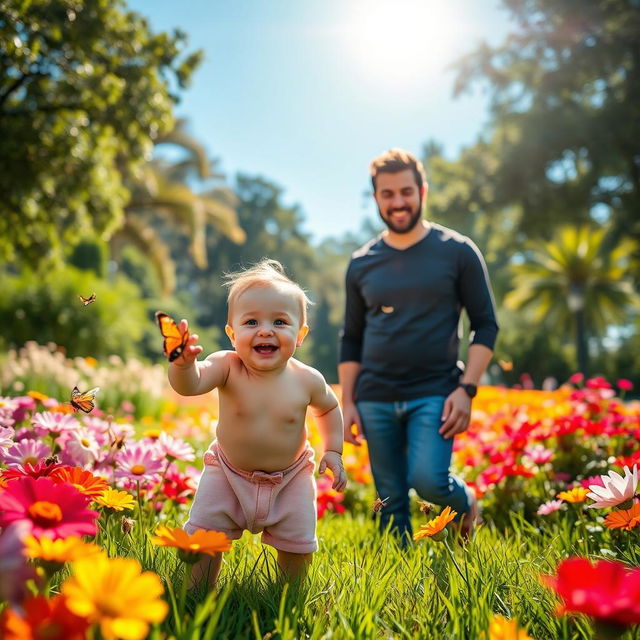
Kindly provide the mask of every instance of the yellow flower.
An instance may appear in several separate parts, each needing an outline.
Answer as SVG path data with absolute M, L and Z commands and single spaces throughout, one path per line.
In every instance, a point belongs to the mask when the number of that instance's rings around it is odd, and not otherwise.
M 84 358 L 86 364 L 90 367 L 94 368 L 96 367 L 98 363 L 96 359 L 90 356 L 88 356 Z
M 156 536 L 152 537 L 151 542 L 159 546 L 173 547 L 178 549 L 180 558 L 186 562 L 196 562 L 200 554 L 205 554 L 213 556 L 221 552 L 229 551 L 231 547 L 231 540 L 222 532 L 199 529 L 190 535 L 180 527 L 172 529 L 161 524 L 156 531 Z
M 495 615 L 490 623 L 488 633 L 488 640 L 533 640 L 524 629 L 519 629 L 516 620 L 510 620 L 500 615 Z
M 99 496 L 94 499 L 95 503 L 100 506 L 108 508 L 114 511 L 122 511 L 126 509 L 133 509 L 135 505 L 135 500 L 129 493 L 125 491 L 108 488 Z
M 566 491 L 559 492 L 556 497 L 570 503 L 581 503 L 585 501 L 586 497 L 590 490 L 581 487 L 577 487 L 570 490 Z
M 448 505 L 438 516 L 430 521 L 425 525 L 421 526 L 419 531 L 414 534 L 413 539 L 418 540 L 427 537 L 431 537 L 436 540 L 440 540 L 444 538 L 444 535 L 437 535 L 444 531 L 447 524 L 453 520 L 457 514 L 457 511 L 452 511 Z
M 47 537 L 43 537 L 39 539 L 33 536 L 29 535 L 23 541 L 24 546 L 23 553 L 26 557 L 41 560 L 48 563 L 57 563 L 61 565 L 67 562 L 73 562 L 79 559 L 96 555 L 102 553 L 101 549 L 98 545 L 84 542 L 80 537 L 74 536 L 70 536 L 66 538 L 53 540 Z
M 97 556 L 79 560 L 72 565 L 72 576 L 63 583 L 61 590 L 67 599 L 67 606 L 74 613 L 89 620 L 93 624 L 99 624 L 102 636 L 107 640 L 141 640 L 146 637 L 149 629 L 149 623 L 161 622 L 168 613 L 168 604 L 160 597 L 164 590 L 160 578 L 153 572 L 141 572 L 141 566 L 137 560 L 129 558 L 108 558 L 105 553 Z
M 157 428 L 150 428 L 152 429 L 148 429 L 143 432 L 143 437 L 145 437 L 153 440 L 157 440 L 162 432 L 162 430 Z
M 609 513 L 606 517 L 604 521 L 605 526 L 610 529 L 614 529 L 618 528 L 629 531 L 640 525 L 640 503 L 635 503 L 630 509 L 626 510 L 622 509 Z

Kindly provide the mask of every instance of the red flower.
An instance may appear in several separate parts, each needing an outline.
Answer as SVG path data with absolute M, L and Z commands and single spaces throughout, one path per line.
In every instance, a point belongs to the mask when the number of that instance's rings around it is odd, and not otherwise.
M 341 504 L 344 499 L 344 494 L 337 492 L 331 488 L 331 479 L 325 476 L 316 477 L 317 489 L 317 517 L 322 518 L 326 511 L 338 513 L 343 513 L 345 510 L 344 506 Z
M 557 593 L 563 601 L 557 610 L 558 616 L 567 612 L 581 613 L 606 622 L 622 625 L 640 624 L 640 569 L 628 569 L 624 564 L 614 561 L 599 561 L 593 566 L 587 558 L 573 557 L 563 561 L 557 566 L 557 576 L 542 575 L 543 584 Z
M 607 380 L 600 376 L 599 376 L 588 379 L 586 382 L 586 387 L 589 389 L 609 389 L 612 387 Z
M 82 494 L 74 487 L 66 483 L 58 484 L 51 478 L 43 477 L 36 479 L 24 477 L 9 483 L 6 488 L 0 490 L 0 528 L 15 522 L 27 522 L 30 526 L 30 534 L 37 538 L 44 536 L 54 539 L 65 538 L 69 536 L 95 535 L 97 531 L 96 520 L 100 514 L 86 508 L 90 498 Z
M 40 596 L 31 597 L 24 602 L 24 617 L 20 616 L 11 609 L 6 609 L 0 617 L 0 636 L 6 640 L 46 639 L 51 640 L 84 640 L 88 624 L 87 620 L 72 613 L 66 606 L 66 598 L 60 594 L 50 599 Z
M 35 478 L 44 477 L 51 475 L 53 471 L 62 467 L 63 465 L 56 463 L 50 463 L 48 464 L 46 460 L 41 460 L 35 466 L 28 462 L 24 465 L 5 469 L 0 472 L 0 477 L 6 480 L 13 480 L 18 478 L 29 477 Z

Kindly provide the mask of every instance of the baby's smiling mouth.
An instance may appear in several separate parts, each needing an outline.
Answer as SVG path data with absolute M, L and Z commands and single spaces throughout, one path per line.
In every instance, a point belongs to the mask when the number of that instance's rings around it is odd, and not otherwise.
M 258 344 L 253 347 L 254 350 L 260 354 L 265 355 L 272 354 L 279 348 L 275 345 L 269 344 Z

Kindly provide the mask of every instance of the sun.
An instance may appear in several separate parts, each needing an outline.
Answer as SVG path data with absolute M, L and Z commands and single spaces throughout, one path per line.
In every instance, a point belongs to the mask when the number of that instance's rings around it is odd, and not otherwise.
M 423 81 L 443 72 L 448 65 L 468 47 L 468 24 L 455 8 L 455 3 L 448 3 L 443 0 L 356 0 L 351 5 L 351 14 L 348 19 L 347 45 L 354 61 L 370 75 L 391 86 Z

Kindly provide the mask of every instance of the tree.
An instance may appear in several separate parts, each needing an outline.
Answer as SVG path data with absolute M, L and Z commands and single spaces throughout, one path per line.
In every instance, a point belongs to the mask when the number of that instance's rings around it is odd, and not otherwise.
M 9 260 L 19 258 L 35 266 L 60 254 L 61 248 L 88 232 L 108 237 L 121 223 L 129 194 L 123 180 L 150 155 L 153 140 L 173 128 L 172 105 L 177 99 L 172 90 L 185 86 L 200 58 L 199 52 L 183 56 L 186 38 L 181 32 L 153 34 L 143 17 L 125 10 L 123 0 L 31 0 L 0 0 L 0 193 L 0 259 Z
M 608 240 L 614 245 L 625 233 L 640 238 L 640 100 L 640 5 L 634 0 L 573 0 L 562 2 L 543 0 L 502 0 L 518 26 L 502 45 L 493 48 L 484 44 L 460 62 L 456 91 L 465 91 L 478 79 L 488 84 L 492 98 L 492 117 L 488 139 L 499 147 L 498 162 L 494 183 L 501 185 L 502 198 L 522 207 L 521 228 L 530 233 L 550 236 L 558 221 L 587 222 L 589 218 L 610 219 L 613 226 Z
M 610 324 L 622 324 L 627 321 L 630 307 L 637 305 L 638 300 L 629 278 L 633 245 L 630 241 L 619 243 L 613 251 L 607 250 L 605 240 L 606 228 L 564 227 L 559 229 L 552 240 L 532 242 L 521 263 L 512 266 L 515 276 L 515 289 L 506 296 L 505 305 L 514 310 L 529 307 L 533 308 L 535 323 L 544 323 L 556 330 L 574 328 L 578 370 L 588 373 L 588 358 L 587 339 L 589 335 L 602 336 Z
M 125 209 L 125 215 L 121 226 L 116 230 L 111 239 L 114 258 L 118 260 L 123 245 L 133 244 L 151 261 L 159 277 L 164 295 L 171 293 L 175 286 L 175 265 L 171 255 L 171 245 L 163 239 L 158 220 L 159 216 L 173 228 L 177 227 L 187 234 L 190 240 L 189 251 L 197 267 L 203 270 L 207 265 L 206 242 L 207 227 L 211 226 L 237 244 L 244 242 L 246 235 L 238 223 L 234 207 L 238 203 L 233 191 L 220 185 L 202 193 L 197 193 L 189 186 L 195 181 L 218 180 L 224 176 L 214 171 L 213 162 L 208 159 L 205 149 L 185 131 L 185 121 L 179 120 L 175 129 L 157 141 L 156 149 L 165 144 L 177 145 L 187 155 L 177 162 L 169 162 L 161 157 L 150 161 L 141 167 L 130 186 L 131 198 Z

